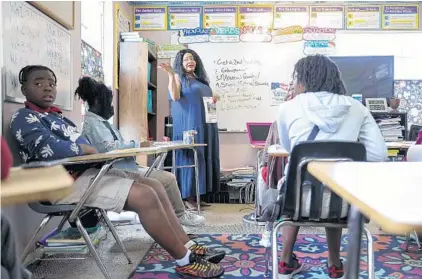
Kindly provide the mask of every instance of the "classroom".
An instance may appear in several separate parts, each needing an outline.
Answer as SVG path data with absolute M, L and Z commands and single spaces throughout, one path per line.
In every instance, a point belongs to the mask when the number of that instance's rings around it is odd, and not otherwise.
M 274 279 L 325 278 L 367 279 L 384 278 L 422 278 L 422 176 L 422 51 L 422 3 L 417 1 L 1 1 L 0 9 L 1 120 L 1 279 L 194 278 L 270 278 Z

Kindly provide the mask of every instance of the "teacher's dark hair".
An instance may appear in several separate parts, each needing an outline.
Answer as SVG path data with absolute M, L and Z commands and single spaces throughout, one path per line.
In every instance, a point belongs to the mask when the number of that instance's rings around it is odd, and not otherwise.
M 305 88 L 305 92 L 320 92 L 325 91 L 341 95 L 346 95 L 346 89 L 342 80 L 340 71 L 335 63 L 328 57 L 321 55 L 312 55 L 300 59 L 295 65 L 293 74 L 297 81 L 297 83 L 303 85 Z
M 196 76 L 197 80 L 209 86 L 209 79 L 201 59 L 198 54 L 194 51 L 190 49 L 183 49 L 185 50 L 180 50 L 177 54 L 175 58 L 173 68 L 175 72 L 176 73 L 182 78 L 186 78 L 186 73 L 183 67 L 183 58 L 186 53 L 191 53 L 196 63 L 196 67 L 194 72 Z

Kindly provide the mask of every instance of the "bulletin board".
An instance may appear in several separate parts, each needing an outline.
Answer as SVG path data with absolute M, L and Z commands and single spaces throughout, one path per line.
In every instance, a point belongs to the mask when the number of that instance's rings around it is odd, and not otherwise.
M 125 14 L 125 13 L 121 8 L 117 1 L 114 4 L 114 20 L 115 18 L 114 27 L 114 34 L 115 38 L 114 43 L 114 85 L 115 89 L 118 89 L 119 79 L 119 55 L 120 33 L 123 32 L 130 32 L 131 28 L 131 17 Z

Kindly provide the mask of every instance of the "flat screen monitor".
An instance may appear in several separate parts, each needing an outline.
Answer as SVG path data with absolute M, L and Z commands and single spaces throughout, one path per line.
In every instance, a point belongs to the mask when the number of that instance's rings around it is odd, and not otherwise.
M 394 56 L 346 56 L 342 57 L 334 56 L 330 57 L 337 65 L 341 73 L 347 91 L 347 95 L 362 94 L 363 102 L 365 105 L 365 98 L 385 98 L 388 100 L 394 96 Z

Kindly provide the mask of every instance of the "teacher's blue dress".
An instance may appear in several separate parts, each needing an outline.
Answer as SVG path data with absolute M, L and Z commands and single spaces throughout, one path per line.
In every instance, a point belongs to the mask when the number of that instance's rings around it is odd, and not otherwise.
M 216 123 L 206 123 L 205 116 L 205 109 L 203 103 L 203 97 L 212 97 L 212 91 L 210 87 L 203 83 L 195 79 L 181 78 L 181 95 L 179 101 L 173 101 L 169 95 L 171 103 L 171 112 L 173 120 L 173 141 L 179 141 L 183 140 L 183 132 L 187 130 L 196 130 L 195 143 L 204 143 L 208 146 L 197 148 L 198 152 L 199 172 L 199 188 L 201 196 L 210 192 L 217 192 L 220 188 L 220 167 L 218 127 Z M 176 170 L 176 176 L 181 189 L 182 199 L 196 196 L 195 183 L 194 168 L 182 168 Z M 175 154 L 177 166 L 188 165 L 193 165 L 194 161 L 193 152 L 190 150 L 177 150 Z

